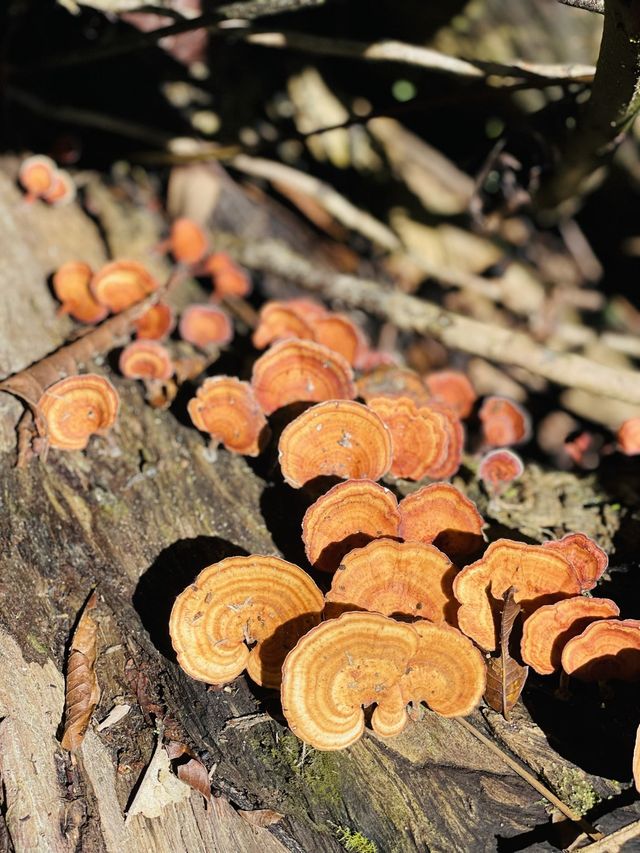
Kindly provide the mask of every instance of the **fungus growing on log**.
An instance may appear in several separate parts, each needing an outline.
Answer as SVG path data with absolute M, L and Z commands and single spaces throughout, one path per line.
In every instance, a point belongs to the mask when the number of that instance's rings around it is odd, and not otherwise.
M 207 238 L 202 228 L 195 222 L 187 218 L 179 218 L 172 223 L 170 231 L 169 243 L 172 255 L 176 261 L 188 265 L 194 265 L 203 259 L 206 254 L 208 246 Z
M 177 598 L 173 606 L 170 619 L 170 635 L 180 666 L 190 677 L 212 684 L 225 684 L 246 670 L 251 679 L 261 686 L 277 689 L 280 685 L 282 664 L 286 655 L 303 635 L 320 622 L 324 602 L 322 594 L 310 577 L 300 568 L 278 557 L 254 555 L 246 557 L 231 557 L 205 568 Z
M 355 548 L 360 548 L 373 539 L 384 537 L 397 537 L 400 518 L 397 501 L 392 492 L 372 480 L 347 480 L 334 486 L 307 509 L 302 524 L 302 536 L 308 561 L 317 569 L 324 571 L 334 571 L 346 553 Z
M 126 378 L 146 380 L 167 380 L 173 375 L 174 369 L 172 360 L 169 352 L 162 344 L 152 340 L 136 340 L 125 347 L 122 351 L 119 358 L 119 370 Z
M 344 479 L 362 479 L 379 480 L 390 468 L 392 456 L 392 445 L 388 429 L 377 415 L 362 404 L 346 400 L 338 400 L 321 403 L 308 409 L 295 419 L 283 430 L 279 443 L 279 457 L 282 473 L 286 482 L 294 488 L 299 488 L 309 481 L 320 476 L 334 476 Z
M 496 396 L 489 396 L 484 400 L 479 412 L 485 444 L 494 447 L 503 447 L 520 444 L 528 440 L 531 433 L 530 419 L 526 411 L 515 402 L 504 397 Z
M 454 579 L 454 593 L 461 606 L 457 615 L 459 627 L 483 649 L 493 651 L 497 644 L 497 634 L 493 607 L 499 602 L 510 587 L 514 587 L 514 600 L 522 605 L 525 614 L 529 614 L 539 607 L 578 594 L 580 590 L 580 583 L 572 567 L 564 556 L 554 550 L 504 539 L 500 539 L 490 545 L 481 559 L 463 569 Z
M 492 450 L 480 460 L 478 475 L 489 493 L 493 495 L 500 495 L 508 488 L 511 483 L 520 478 L 524 470 L 524 465 L 521 458 L 514 452 L 506 448 Z
M 286 303 L 282 302 L 272 301 L 265 304 L 260 311 L 258 324 L 252 336 L 252 342 L 257 349 L 263 349 L 275 342 L 291 338 L 313 340 L 313 332 L 308 322 Z
M 51 186 L 42 195 L 43 200 L 55 207 L 60 207 L 71 203 L 76 197 L 76 187 L 69 173 L 64 170 L 56 169 Z
M 350 610 L 362 610 L 373 611 L 397 618 L 417 617 L 435 622 L 452 621 L 457 609 L 452 587 L 456 569 L 445 555 L 433 546 L 415 542 L 397 542 L 390 539 L 376 539 L 364 547 L 352 551 L 344 557 L 333 578 L 331 588 L 325 597 L 327 602 L 326 615 L 330 618 Z
M 267 415 L 286 405 L 298 402 L 318 402 L 341 399 L 353 399 L 355 392 L 351 367 L 341 355 L 313 341 L 292 339 L 277 342 L 254 363 L 251 381 L 255 394 L 263 410 Z
M 211 276 L 213 289 L 212 300 L 218 301 L 226 297 L 247 297 L 251 292 L 252 287 L 249 275 L 242 269 L 224 252 L 220 252 L 210 255 L 205 261 L 205 271 Z
M 121 260 L 111 262 L 102 267 L 93 277 L 91 281 L 91 290 L 96 300 L 114 313 L 118 313 L 140 301 L 153 292 L 158 289 L 158 282 L 142 264 L 131 260 Z
M 560 668 L 562 652 L 569 641 L 583 632 L 587 625 L 594 621 L 619 616 L 619 607 L 610 599 L 601 599 L 579 596 L 561 600 L 555 603 L 538 608 L 524 623 L 521 644 L 521 655 L 523 660 L 541 675 L 548 675 Z
M 175 325 L 175 317 L 172 308 L 167 304 L 163 302 L 159 302 L 151 306 L 146 312 L 136 319 L 134 324 L 137 338 L 149 340 L 162 340 L 170 334 Z
M 456 473 L 461 465 L 465 436 L 464 428 L 461 421 L 454 411 L 445 405 L 430 401 L 427 405 L 421 406 L 420 412 L 423 417 L 439 417 L 447 438 L 439 458 L 429 467 L 428 476 L 433 479 L 448 479 Z
M 23 160 L 19 168 L 18 181 L 26 192 L 25 201 L 32 202 L 36 199 L 44 196 L 53 186 L 57 168 L 55 162 L 50 158 L 44 155 L 34 155 Z
M 291 310 L 308 323 L 323 317 L 326 317 L 329 313 L 323 304 L 312 299 L 302 297 L 288 300 L 285 304 Z
M 339 314 L 329 314 L 309 321 L 315 341 L 342 355 L 352 366 L 356 362 L 358 353 L 363 342 L 363 335 L 352 322 L 349 318 Z
M 366 401 L 376 397 L 411 398 L 417 405 L 426 405 L 430 399 L 430 395 L 418 374 L 410 369 L 391 366 L 383 366 L 361 376 L 357 382 L 358 395 Z
M 259 455 L 268 437 L 268 429 L 266 419 L 256 399 L 250 384 L 234 377 L 216 376 L 205 380 L 188 404 L 188 412 L 196 428 L 207 433 L 215 440 L 222 443 L 227 450 L 244 455 L 251 456 Z
M 473 502 L 452 485 L 439 483 L 426 486 L 407 496 L 399 503 L 400 521 L 399 534 L 405 541 L 416 541 L 434 545 L 456 563 L 460 565 L 477 553 L 484 543 L 482 532 L 485 522 Z
M 61 303 L 60 313 L 67 313 L 78 321 L 87 324 L 94 324 L 102 321 L 108 314 L 108 309 L 96 301 L 90 289 L 90 283 L 92 275 L 91 267 L 87 263 L 71 261 L 60 266 L 53 277 L 52 282 L 54 293 Z
M 570 675 L 584 681 L 605 681 L 610 680 L 633 681 L 640 679 L 640 620 L 620 620 L 608 619 L 592 623 L 579 635 L 568 641 L 562 653 L 561 662 L 563 670 Z
M 96 434 L 103 435 L 112 427 L 116 420 L 119 404 L 119 397 L 113 385 L 104 377 L 94 374 L 84 374 L 64 378 L 47 388 L 38 402 L 36 422 L 39 432 L 51 447 L 66 450 L 79 450 L 85 448 L 91 435 Z
M 468 377 L 460 371 L 448 370 L 430 372 L 423 380 L 434 401 L 442 403 L 450 408 L 461 418 L 467 418 L 471 413 L 477 398 L 475 390 Z
M 617 440 L 620 450 L 627 455 L 636 455 L 640 454 L 640 417 L 635 417 L 625 421 L 618 430 L 617 435 Z
M 214 347 L 227 345 L 233 339 L 233 325 L 227 313 L 220 308 L 209 304 L 191 304 L 185 309 L 180 318 L 178 329 L 181 338 L 186 341 L 204 350 Z
M 608 566 L 608 556 L 596 543 L 585 534 L 579 532 L 565 535 L 562 539 L 545 542 L 543 546 L 560 552 L 570 563 L 580 582 L 582 592 L 593 589 Z

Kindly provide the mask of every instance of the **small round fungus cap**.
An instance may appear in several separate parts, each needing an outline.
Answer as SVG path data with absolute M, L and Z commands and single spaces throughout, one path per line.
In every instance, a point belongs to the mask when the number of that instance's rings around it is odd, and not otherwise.
M 231 342 L 234 333 L 232 323 L 227 313 L 220 308 L 209 304 L 192 304 L 185 309 L 180 318 L 178 329 L 181 338 L 186 341 L 202 349 L 206 349 L 215 346 L 224 346 Z
M 173 258 L 182 264 L 192 265 L 197 263 L 203 259 L 207 251 L 207 238 L 202 228 L 195 222 L 187 218 L 180 218 L 172 222 L 169 241 Z
M 463 372 L 452 370 L 433 371 L 425 377 L 424 382 L 434 401 L 442 403 L 450 408 L 461 418 L 467 418 L 471 413 L 477 398 L 475 390 L 468 377 Z
M 486 688 L 486 666 L 482 654 L 465 635 L 450 625 L 418 621 L 410 626 L 418 633 L 420 640 L 418 650 L 409 663 L 407 673 L 401 677 L 401 689 L 404 703 L 416 705 L 423 702 L 433 711 L 445 717 L 458 717 L 468 715 L 479 705 Z
M 349 318 L 339 314 L 330 314 L 309 321 L 315 341 L 342 355 L 352 366 L 355 362 L 363 339 L 363 335 Z
M 72 261 L 64 264 L 54 274 L 52 282 L 55 295 L 62 302 L 61 311 L 68 314 L 78 321 L 87 324 L 94 324 L 102 321 L 108 314 L 108 309 L 96 301 L 90 289 L 90 283 L 92 275 L 91 267 L 83 262 Z
M 153 305 L 135 321 L 136 336 L 140 339 L 153 340 L 162 340 L 170 334 L 175 325 L 175 318 L 172 308 L 167 304 L 163 302 L 158 302 Z
M 254 363 L 251 381 L 257 400 L 267 415 L 286 405 L 299 402 L 318 402 L 341 399 L 353 399 L 355 392 L 351 367 L 341 355 L 317 343 L 305 340 L 289 339 L 275 344 Z
M 538 608 L 524 623 L 521 645 L 521 654 L 523 661 L 541 675 L 551 674 L 560 668 L 563 649 L 570 640 L 582 633 L 592 621 L 619 616 L 619 607 L 612 600 L 576 596 Z
M 114 313 L 118 313 L 140 301 L 153 292 L 158 289 L 158 282 L 142 264 L 131 260 L 121 260 L 111 262 L 102 267 L 93 277 L 91 284 L 91 290 L 96 300 Z
M 259 312 L 259 321 L 252 337 L 253 345 L 258 349 L 263 349 L 275 342 L 291 338 L 313 340 L 313 332 L 307 320 L 285 302 L 272 301 L 265 304 Z
M 55 383 L 45 390 L 37 405 L 38 416 L 36 420 L 39 431 L 51 447 L 67 450 L 77 450 L 86 448 L 89 438 L 94 434 L 105 434 L 115 423 L 119 406 L 119 397 L 113 385 L 104 377 L 94 374 L 84 374 L 65 378 Z
M 302 569 L 278 557 L 254 555 L 246 557 L 231 557 L 205 568 L 190 585 L 176 599 L 170 617 L 170 635 L 180 666 L 190 677 L 212 684 L 224 684 L 234 679 L 246 669 L 252 680 L 263 687 L 276 688 L 280 686 L 282 664 L 286 655 L 303 635 L 320 622 L 324 602 L 322 594 L 313 581 Z
M 18 177 L 19 182 L 26 191 L 26 200 L 31 201 L 41 197 L 52 188 L 57 170 L 55 162 L 50 158 L 44 155 L 34 155 L 23 160 L 19 168 Z
M 207 433 L 214 439 L 222 443 L 227 450 L 247 456 L 258 456 L 268 437 L 268 429 L 266 419 L 249 384 L 234 377 L 216 376 L 205 380 L 188 404 L 188 412 L 196 428 Z
M 331 617 L 350 610 L 367 610 L 398 618 L 417 617 L 435 622 L 442 622 L 453 618 L 457 609 L 452 587 L 456 569 L 445 555 L 433 546 L 420 543 L 402 543 L 387 539 L 376 539 L 366 546 L 352 551 L 344 557 L 333 578 L 331 588 L 326 597 L 327 604 L 326 615 Z
M 526 544 L 505 539 L 500 539 L 490 545 L 481 559 L 463 569 L 454 579 L 454 593 L 461 606 L 457 615 L 458 623 L 461 630 L 482 648 L 488 651 L 495 650 L 497 643 L 496 627 L 492 605 L 502 599 L 511 586 L 515 588 L 514 600 L 521 604 L 526 615 L 546 604 L 578 594 L 580 590 L 580 583 L 570 564 L 560 553 L 541 546 Z
M 241 268 L 224 252 L 219 252 L 211 255 L 205 260 L 205 271 L 211 276 L 213 288 L 212 297 L 216 302 L 226 297 L 236 297 L 240 298 L 248 296 L 251 292 L 252 288 L 251 280 L 248 274 Z
M 397 500 L 391 491 L 370 480 L 348 480 L 334 486 L 307 509 L 302 524 L 302 536 L 308 561 L 317 569 L 330 572 L 336 569 L 344 555 L 355 548 L 362 547 L 372 540 L 384 537 L 397 537 L 400 519 Z
M 56 169 L 51 186 L 47 191 L 43 193 L 42 197 L 47 203 L 57 207 L 65 206 L 75 200 L 76 196 L 76 187 L 69 173 L 64 170 Z
M 507 398 L 498 396 L 490 396 L 485 398 L 479 412 L 485 444 L 495 447 L 501 447 L 520 444 L 528 440 L 531 434 L 531 428 L 529 415 L 523 408 L 513 401 Z
M 636 455 L 640 454 L 640 417 L 635 417 L 625 421 L 618 430 L 617 435 L 617 440 L 620 450 L 627 455 Z
M 501 494 L 511 483 L 520 478 L 524 470 L 523 462 L 517 454 L 506 448 L 492 450 L 481 459 L 478 471 L 479 477 L 483 482 L 490 493 L 496 495 Z
M 586 534 L 578 532 L 565 535 L 562 539 L 550 541 L 543 543 L 543 547 L 558 551 L 566 558 L 571 565 L 579 580 L 583 592 L 593 589 L 608 566 L 608 555 Z
M 408 719 L 399 681 L 419 647 L 419 636 L 412 626 L 391 619 L 377 613 L 344 613 L 340 618 L 326 621 L 305 635 L 288 655 L 284 663 L 281 693 L 283 711 L 292 732 L 314 748 L 327 751 L 343 749 L 356 742 L 364 732 L 365 724 L 364 708 L 376 704 L 370 723 L 375 731 L 384 737 L 399 734 L 405 727 Z
M 279 440 L 279 457 L 282 473 L 286 482 L 294 488 L 299 488 L 309 481 L 320 476 L 334 476 L 344 479 L 362 479 L 379 480 L 389 469 L 392 457 L 392 445 L 388 429 L 377 415 L 362 404 L 346 400 L 335 400 L 318 404 L 309 408 L 285 427 Z
M 562 653 L 561 662 L 563 670 L 570 675 L 584 681 L 597 681 L 618 680 L 631 682 L 640 679 L 640 620 L 621 620 L 610 619 L 593 622 L 579 635 L 568 641 Z
M 411 398 L 417 405 L 426 405 L 430 399 L 430 395 L 420 377 L 416 372 L 409 369 L 385 365 L 365 374 L 358 379 L 357 384 L 358 395 L 366 401 L 376 397 Z
M 174 369 L 172 360 L 169 352 L 162 344 L 152 340 L 136 340 L 125 347 L 122 351 L 119 358 L 119 370 L 125 378 L 147 380 L 167 380 L 173 375 Z
M 404 498 L 399 504 L 400 520 L 399 534 L 404 540 L 432 543 L 459 565 L 464 563 L 470 557 L 477 554 L 484 543 L 482 532 L 485 522 L 473 502 L 452 485 L 441 483 L 426 486 Z

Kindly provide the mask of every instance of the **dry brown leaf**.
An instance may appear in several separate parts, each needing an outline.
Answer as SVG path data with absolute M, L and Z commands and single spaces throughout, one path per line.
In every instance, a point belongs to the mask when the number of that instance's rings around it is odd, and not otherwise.
M 277 823 L 284 818 L 284 815 L 272 809 L 260 809 L 256 810 L 238 810 L 237 813 L 249 823 L 254 826 L 265 828 Z
M 166 747 L 169 758 L 173 763 L 174 770 L 180 780 L 198 792 L 209 802 L 211 798 L 211 787 L 206 767 L 186 745 L 180 742 L 170 741 Z
M 100 690 L 95 672 L 97 624 L 89 613 L 95 608 L 97 601 L 96 593 L 93 592 L 86 604 L 72 638 L 66 676 L 65 713 L 64 733 L 61 742 L 63 748 L 73 752 L 81 746 L 92 714 L 99 700 Z
M 518 701 L 528 675 L 528 667 L 518 664 L 511 656 L 509 652 L 509 642 L 515 621 L 521 610 L 521 605 L 516 603 L 514 599 L 514 589 L 512 586 L 505 594 L 501 618 L 500 641 L 500 655 L 489 660 L 487 666 L 487 685 L 484 699 L 490 707 L 503 715 L 508 720 L 510 711 Z
M 127 812 L 126 819 L 127 823 L 133 816 L 140 814 L 148 818 L 154 818 L 159 817 L 163 809 L 171 803 L 178 803 L 190 797 L 190 788 L 172 773 L 169 757 L 162 745 L 162 734 L 158 738 L 158 743 L 149 765 L 144 774 L 134 798 Z

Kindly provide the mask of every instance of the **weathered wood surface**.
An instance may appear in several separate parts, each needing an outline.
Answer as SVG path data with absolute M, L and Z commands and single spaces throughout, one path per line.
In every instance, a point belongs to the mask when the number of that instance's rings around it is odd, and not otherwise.
M 539 796 L 456 723 L 428 715 L 402 736 L 384 743 L 370 735 L 342 754 L 307 753 L 281 723 L 276 699 L 240 680 L 217 692 L 186 677 L 173 662 L 166 625 L 174 596 L 205 566 L 227 555 L 246 552 L 279 553 L 275 545 L 295 550 L 295 541 L 283 539 L 281 522 L 301 515 L 300 497 L 287 488 L 268 484 L 258 473 L 264 468 L 220 451 L 213 460 L 199 435 L 174 413 L 150 410 L 137 387 L 114 376 L 107 362 L 102 366 L 121 392 L 122 409 L 117 428 L 108 439 L 93 439 L 86 453 L 51 453 L 48 461 L 16 471 L 12 451 L 0 454 L 0 545 L 2 552 L 0 603 L 0 848 L 18 852 L 67 853 L 74 851 L 170 851 L 174 853 L 275 853 L 279 850 L 338 853 L 337 826 L 361 832 L 386 853 L 514 850 L 539 841 L 535 849 L 550 849 L 540 840 L 550 819 Z M 3 325 L 3 370 L 8 373 L 45 354 L 66 332 L 66 325 L 54 326 L 54 304 L 48 295 L 46 277 L 59 262 L 75 255 L 98 260 L 106 253 L 98 231 L 77 207 L 64 214 L 66 227 L 55 230 L 56 245 L 41 254 L 34 246 L 48 246 L 55 212 L 20 208 L 20 197 L 1 174 L 0 220 L 12 225 L 0 231 L 0 255 L 26 259 L 19 270 L 0 268 L 0 305 L 30 314 L 29 327 Z M 115 704 L 126 701 L 132 709 L 120 722 L 99 732 L 92 728 L 75 760 L 59 746 L 66 645 L 81 605 L 94 586 L 99 592 L 98 679 L 103 693 L 94 718 L 101 721 Z M 159 818 L 136 817 L 125 823 L 124 814 L 157 743 L 153 717 L 160 713 L 171 736 L 193 746 L 211 772 L 213 790 L 220 795 L 207 809 L 197 793 L 165 809 Z M 128 226 L 112 238 L 120 252 L 137 256 L 158 237 L 158 215 L 125 205 L 120 213 Z M 250 827 L 234 809 L 274 808 L 286 816 L 269 830 Z M 265 211 L 235 192 L 244 231 L 264 232 Z M 544 772 L 546 743 L 537 728 L 532 738 L 517 723 L 509 728 L 515 750 L 521 741 L 532 743 Z M 226 227 L 238 226 L 238 215 L 218 210 Z M 102 190 L 103 216 L 119 220 Z M 558 766 L 574 766 L 556 756 Z

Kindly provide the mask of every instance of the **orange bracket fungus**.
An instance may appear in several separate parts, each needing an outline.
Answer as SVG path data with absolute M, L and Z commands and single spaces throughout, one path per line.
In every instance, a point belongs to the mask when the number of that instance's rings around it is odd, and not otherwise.
M 563 649 L 572 638 L 581 634 L 588 625 L 597 620 L 619 616 L 619 608 L 612 600 L 579 596 L 561 600 L 555 603 L 538 608 L 524 623 L 521 645 L 522 659 L 541 675 L 551 674 L 560 668 Z
M 451 621 L 457 608 L 452 589 L 453 579 L 457 571 L 448 558 L 434 546 L 415 542 L 403 543 L 387 539 L 378 539 L 361 548 L 352 551 L 344 557 L 333 578 L 331 588 L 326 596 L 327 606 L 326 613 L 330 618 L 348 610 L 369 610 L 397 618 L 418 617 L 435 622 Z
M 188 404 L 188 412 L 196 428 L 209 434 L 213 439 L 222 443 L 226 449 L 232 452 L 250 456 L 258 456 L 268 436 L 268 429 L 266 419 L 256 400 L 251 385 L 234 377 L 216 376 L 205 380 Z
M 90 289 L 92 270 L 87 263 L 71 261 L 64 264 L 54 274 L 52 282 L 54 293 L 62 304 L 59 312 L 68 314 L 80 322 L 90 324 L 101 322 L 108 314 L 108 309 L 96 301 Z
M 418 374 L 409 369 L 392 366 L 382 366 L 360 377 L 357 382 L 358 395 L 367 401 L 375 397 L 407 397 L 413 400 L 417 405 L 426 405 L 430 399 L 430 395 Z
M 49 189 L 43 193 L 42 197 L 47 203 L 57 207 L 71 203 L 76 198 L 76 186 L 68 172 L 57 168 L 54 174 L 52 183 Z
M 248 274 L 233 262 L 231 258 L 225 253 L 219 252 L 210 255 L 205 261 L 205 271 L 211 276 L 213 288 L 212 300 L 218 301 L 226 297 L 246 297 L 252 292 L 251 280 Z
M 515 402 L 504 397 L 495 396 L 485 398 L 479 412 L 485 444 L 495 447 L 500 447 L 519 444 L 528 440 L 531 432 L 530 420 L 526 411 Z
M 620 450 L 627 455 L 636 455 L 640 454 L 640 417 L 635 417 L 625 421 L 618 430 L 617 435 L 617 440 Z
M 182 264 L 194 265 L 203 259 L 207 251 L 207 238 L 202 228 L 195 222 L 187 218 L 179 218 L 172 223 L 170 231 L 169 244 L 174 259 Z
M 467 375 L 459 371 L 449 370 L 433 371 L 425 377 L 424 382 L 434 401 L 442 403 L 450 408 L 461 418 L 467 418 L 471 413 L 477 398 L 477 395 Z
M 445 433 L 447 440 L 443 446 L 440 457 L 429 467 L 428 476 L 433 479 L 446 479 L 452 477 L 458 470 L 461 463 L 465 437 L 464 428 L 461 421 L 454 411 L 445 405 L 430 401 L 427 405 L 420 408 L 421 417 L 439 418 Z
M 256 396 L 263 410 L 267 415 L 286 405 L 297 402 L 318 402 L 341 399 L 353 399 L 355 392 L 351 367 L 342 356 L 317 343 L 310 341 L 293 339 L 281 341 L 275 344 L 254 363 L 251 382 Z
M 640 679 L 640 620 L 620 620 L 611 619 L 593 622 L 578 636 L 568 641 L 562 653 L 561 662 L 563 670 L 568 674 L 584 681 L 604 681 L 609 680 L 634 681 Z
M 324 305 L 312 299 L 301 297 L 288 300 L 285 304 L 291 310 L 308 323 L 311 323 L 316 320 L 328 316 L 329 313 Z
M 178 330 L 182 339 L 202 349 L 207 349 L 214 346 L 223 346 L 229 344 L 233 337 L 233 325 L 227 313 L 220 308 L 207 304 L 192 304 L 185 309 L 180 318 Z
M 479 551 L 484 542 L 482 531 L 485 522 L 473 502 L 464 495 L 455 487 L 449 484 L 434 484 L 424 487 L 404 498 L 399 504 L 400 520 L 399 534 L 405 540 L 434 544 L 455 562 L 460 564 Z
M 212 684 L 228 683 L 246 670 L 254 682 L 265 687 L 276 688 L 280 686 L 282 664 L 286 655 L 303 635 L 320 622 L 324 602 L 322 594 L 309 576 L 300 568 L 278 557 L 254 555 L 246 557 L 231 557 L 205 568 L 190 585 L 176 599 L 170 616 L 170 635 L 180 666 L 191 677 Z
M 521 604 L 525 613 L 530 613 L 538 607 L 578 594 L 580 590 L 580 583 L 571 565 L 562 554 L 542 546 L 530 545 L 501 538 L 490 545 L 481 559 L 463 569 L 454 579 L 454 593 L 461 606 L 457 615 L 459 628 L 487 652 L 495 650 L 497 642 L 494 612 L 495 602 L 499 602 L 510 587 L 514 586 L 514 600 Z
M 253 345 L 258 349 L 264 349 L 271 343 L 290 338 L 313 340 L 313 332 L 307 320 L 286 303 L 273 301 L 265 304 L 260 311 L 258 324 L 252 336 Z
M 490 494 L 497 495 L 501 494 L 511 483 L 520 478 L 524 470 L 524 466 L 520 457 L 511 450 L 505 448 L 491 451 L 482 458 L 479 465 L 478 474 Z
M 562 539 L 545 542 L 543 546 L 560 552 L 570 563 L 580 582 L 582 592 L 593 589 L 608 566 L 608 556 L 596 543 L 585 534 L 577 532 L 565 535 Z
M 162 344 L 152 340 L 138 340 L 131 343 L 122 350 L 119 360 L 119 370 L 126 378 L 146 380 L 167 380 L 172 376 L 174 371 L 171 357 L 168 351 Z
M 131 260 L 121 260 L 111 262 L 102 267 L 94 276 L 91 282 L 91 290 L 96 300 L 102 305 L 108 307 L 111 312 L 118 313 L 140 301 L 153 292 L 158 289 L 158 282 L 142 264 Z
M 397 537 L 400 518 L 396 498 L 389 490 L 370 480 L 347 480 L 334 486 L 306 510 L 302 525 L 302 537 L 309 562 L 322 571 L 334 571 L 345 554 L 353 549 L 366 545 L 370 540 L 385 537 Z
M 162 340 L 170 334 L 175 325 L 175 318 L 172 308 L 167 304 L 163 302 L 159 302 L 151 306 L 146 312 L 136 319 L 134 324 L 137 338 L 149 340 Z
M 344 479 L 364 479 L 379 480 L 389 469 L 392 457 L 392 446 L 389 431 L 380 418 L 363 404 L 346 400 L 334 400 L 312 406 L 290 423 L 282 432 L 279 443 L 279 457 L 282 473 L 286 482 L 294 488 L 299 488 L 309 481 L 320 476 L 334 476 Z
M 37 415 L 36 422 L 40 433 L 51 447 L 66 450 L 77 450 L 85 448 L 91 435 L 96 434 L 105 434 L 115 423 L 119 405 L 119 399 L 116 390 L 106 378 L 95 374 L 84 374 L 65 378 L 55 383 L 45 390 L 37 405 Z
M 363 340 L 363 335 L 352 322 L 349 318 L 339 314 L 329 314 L 309 321 L 315 341 L 342 355 L 352 366 L 355 362 Z
M 42 155 L 34 155 L 25 159 L 20 166 L 18 176 L 19 183 L 26 191 L 25 201 L 32 202 L 36 199 L 44 196 L 53 186 L 57 168 L 55 162 L 49 157 Z

